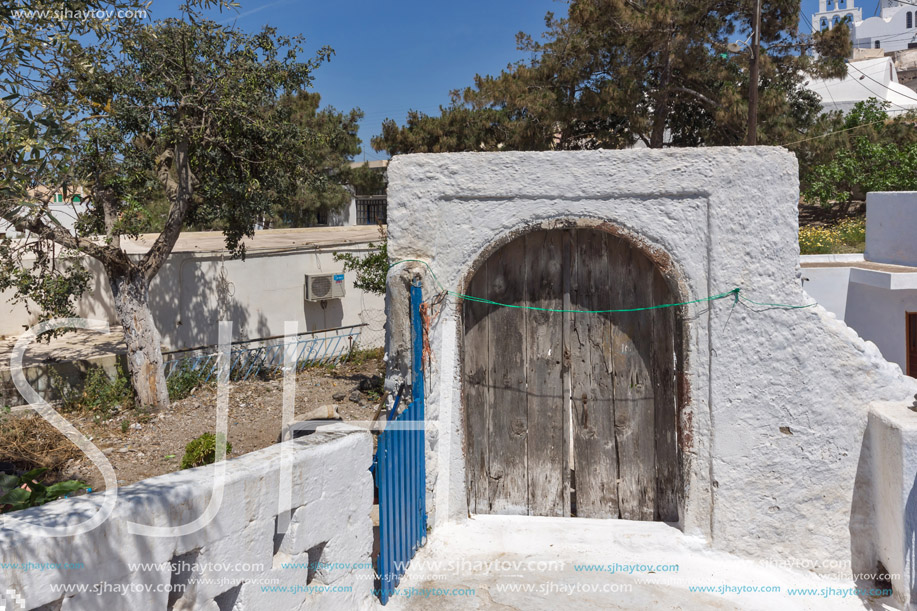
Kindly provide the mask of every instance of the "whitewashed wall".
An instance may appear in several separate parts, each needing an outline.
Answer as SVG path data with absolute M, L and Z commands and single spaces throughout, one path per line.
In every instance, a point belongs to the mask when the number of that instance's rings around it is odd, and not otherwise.
M 747 556 L 772 559 L 805 558 L 827 566 L 850 560 L 854 573 L 876 569 L 876 526 L 870 474 L 874 459 L 865 436 L 869 403 L 876 400 L 905 400 L 917 393 L 917 381 L 903 376 L 876 348 L 822 308 L 782 309 L 724 300 L 688 306 L 687 369 L 689 399 L 683 410 L 681 438 L 687 461 L 683 479 L 685 502 L 679 525 L 687 532 L 705 537 L 715 547 Z M 420 259 L 428 263 L 444 288 L 462 291 L 474 267 L 496 243 L 529 228 L 611 224 L 648 249 L 667 252 L 678 271 L 683 300 L 694 300 L 737 287 L 751 300 L 800 305 L 811 302 L 800 283 L 797 216 L 798 170 L 795 157 L 780 148 L 746 148 L 416 155 L 396 157 L 389 166 L 389 252 L 393 260 Z M 435 521 L 467 519 L 460 349 L 462 320 L 451 298 L 433 325 L 427 399 L 429 503 Z M 423 276 L 426 297 L 441 290 L 421 264 L 399 266 L 389 273 L 389 350 L 404 342 L 405 305 L 393 288 L 414 272 Z M 389 385 L 405 374 L 390 364 Z
M 110 493 L 92 494 L 0 516 L 0 558 L 5 565 L 31 563 L 32 568 L 0 568 L 0 607 L 8 611 L 56 609 L 62 611 L 129 611 L 164 610 L 247 611 L 317 609 L 366 609 L 372 607 L 373 572 L 371 568 L 373 483 L 370 473 L 372 443 L 369 433 L 318 432 L 312 435 L 241 456 L 226 463 L 226 477 L 221 502 L 213 520 L 201 528 L 179 536 L 147 536 L 128 523 L 177 528 L 204 515 L 212 490 L 216 465 L 159 476 L 119 489 L 117 502 L 110 517 L 92 531 L 77 536 L 45 537 L 26 532 L 13 518 L 44 527 L 76 523 L 95 515 Z M 291 478 L 291 510 L 280 511 L 281 451 L 288 450 Z M 303 568 L 282 568 L 284 563 L 317 563 L 315 572 Z M 278 534 L 278 516 L 293 516 L 288 528 Z M 54 591 L 61 584 L 86 589 L 83 593 Z M 161 566 L 137 568 L 130 565 L 145 563 Z
M 284 334 L 284 321 L 298 321 L 301 332 L 366 323 L 364 346 L 380 347 L 384 340 L 384 299 L 380 296 L 353 287 L 354 272 L 345 273 L 346 297 L 328 301 L 324 309 L 319 302 L 304 301 L 304 278 L 306 274 L 336 273 L 343 271 L 343 264 L 333 260 L 333 252 L 351 252 L 361 256 L 369 252 L 368 243 L 330 248 L 320 248 L 281 253 L 249 252 L 245 260 L 231 260 L 218 253 L 172 253 L 151 284 L 151 309 L 166 349 L 171 350 L 216 344 L 218 323 L 221 318 L 234 321 L 234 340 L 253 339 Z M 91 287 L 78 304 L 78 316 L 107 320 L 112 325 L 120 325 L 114 312 L 111 291 L 100 264 L 93 260 L 88 264 L 93 273 Z M 0 336 L 15 336 L 37 321 L 37 314 L 28 312 L 24 306 L 7 303 L 12 293 L 0 293 Z
M 845 320 L 847 307 L 850 273 L 851 267 L 820 267 L 810 268 L 802 269 L 802 285 L 805 291 L 809 295 L 828 311 L 833 313 L 841 320 Z M 801 259 L 806 260 L 805 255 Z
M 917 404 L 917 399 L 912 403 L 877 403 L 872 406 L 869 416 L 869 428 L 870 442 L 876 450 L 877 458 L 873 467 L 874 493 L 877 509 L 877 551 L 879 559 L 890 575 L 895 597 L 907 610 L 909 604 L 917 602 L 917 489 L 913 486 L 917 478 L 917 418 L 912 410 Z
M 867 197 L 866 242 L 865 259 L 870 261 L 910 266 L 917 266 L 917 197 L 917 192 L 869 192 Z

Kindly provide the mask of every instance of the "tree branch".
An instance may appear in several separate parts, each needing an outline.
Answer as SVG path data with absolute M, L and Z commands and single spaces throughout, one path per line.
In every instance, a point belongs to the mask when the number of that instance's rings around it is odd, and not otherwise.
M 118 259 L 114 251 L 89 240 L 71 234 L 62 228 L 48 225 L 39 217 L 27 218 L 15 216 L 8 214 L 0 214 L 0 218 L 8 222 L 19 232 L 30 233 L 54 242 L 65 248 L 82 252 L 98 260 L 106 266 L 115 265 L 119 263 Z
M 672 90 L 688 94 L 696 98 L 707 105 L 717 108 L 722 108 L 722 105 L 714 100 L 692 89 L 680 86 L 671 86 Z
M 159 270 L 172 250 L 181 232 L 192 198 L 195 179 L 190 170 L 188 156 L 188 141 L 182 141 L 172 149 L 166 150 L 157 157 L 157 177 L 164 188 L 171 205 L 164 228 L 140 264 L 147 279 L 151 280 Z M 176 170 L 173 177 L 173 166 Z

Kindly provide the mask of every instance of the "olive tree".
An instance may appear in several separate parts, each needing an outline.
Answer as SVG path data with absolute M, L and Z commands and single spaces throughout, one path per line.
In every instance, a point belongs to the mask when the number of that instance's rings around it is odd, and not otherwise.
M 149 307 L 150 284 L 171 252 L 184 226 L 201 224 L 222 227 L 230 254 L 244 257 L 243 238 L 253 235 L 257 222 L 311 181 L 321 182 L 321 148 L 307 128 L 290 119 L 290 107 L 277 102 L 283 96 L 310 86 L 315 68 L 331 56 L 327 47 L 302 62 L 302 39 L 281 37 L 271 27 L 249 34 L 205 18 L 197 7 L 185 5 L 181 17 L 155 21 L 132 19 L 110 20 L 89 31 L 33 30 L 42 58 L 35 64 L 4 60 L 0 193 L 0 215 L 26 237 L 0 244 L 0 289 L 14 289 L 17 297 L 37 304 L 45 317 L 73 314 L 76 300 L 87 287 L 86 257 L 97 260 L 105 270 L 127 346 L 129 372 L 139 406 L 158 410 L 169 403 L 162 367 L 161 340 Z M 66 229 L 50 211 L 50 194 L 72 194 L 77 185 L 85 192 L 74 229 Z M 122 246 L 123 236 L 133 236 L 157 227 L 158 233 L 150 249 L 140 257 L 129 256 Z M 153 218 L 148 202 L 166 201 L 162 218 Z M 39 57 L 30 46 L 1 58 Z M 10 15 L 0 15 L 16 28 L 33 26 Z

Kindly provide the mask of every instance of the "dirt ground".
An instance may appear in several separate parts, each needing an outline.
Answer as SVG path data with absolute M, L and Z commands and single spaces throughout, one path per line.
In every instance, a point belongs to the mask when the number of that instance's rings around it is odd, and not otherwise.
M 216 388 L 212 385 L 198 388 L 189 397 L 172 403 L 170 410 L 149 416 L 133 410 L 116 414 L 104 422 L 90 414 L 64 414 L 68 419 L 103 451 L 115 469 L 119 485 L 126 485 L 154 476 L 178 470 L 188 442 L 206 432 L 214 432 L 216 407 Z M 372 420 L 379 404 L 379 389 L 384 370 L 382 359 L 373 357 L 358 363 L 345 363 L 333 369 L 320 367 L 308 368 L 297 375 L 295 414 L 301 415 L 321 406 L 334 405 L 344 421 Z M 228 441 L 232 444 L 231 458 L 277 443 L 281 428 L 282 378 L 231 383 L 230 390 Z M 64 463 L 54 480 L 79 479 L 94 491 L 104 489 L 101 475 L 88 459 L 73 448 L 78 456 Z

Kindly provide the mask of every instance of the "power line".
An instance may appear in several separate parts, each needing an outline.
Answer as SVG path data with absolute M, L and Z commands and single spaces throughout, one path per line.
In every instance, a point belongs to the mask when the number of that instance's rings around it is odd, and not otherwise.
M 883 83 L 875 79 L 854 65 L 851 61 L 848 66 L 852 67 L 862 74 L 867 78 L 883 87 L 891 92 L 891 88 Z M 908 95 L 897 91 L 895 93 L 913 101 L 917 102 L 917 98 Z M 858 78 L 856 81 L 865 87 L 863 83 L 862 84 Z M 907 109 L 898 105 L 901 108 L 905 110 L 913 110 L 911 109 Z
M 900 105 L 883 98 L 877 93 L 873 91 L 858 79 L 854 79 L 856 83 L 865 88 L 871 95 L 873 97 L 891 105 L 896 106 L 900 109 L 906 112 L 911 110 Z
M 885 123 L 886 124 L 894 122 L 894 119 L 883 119 L 880 120 L 851 127 L 833 131 L 787 143 L 780 145 L 786 147 L 794 145 L 803 142 L 818 139 L 845 132 L 881 123 Z

